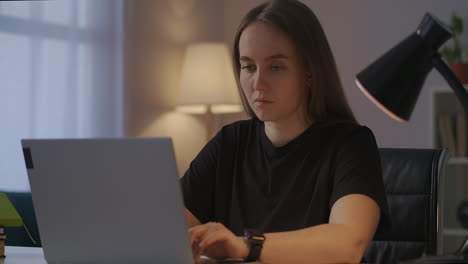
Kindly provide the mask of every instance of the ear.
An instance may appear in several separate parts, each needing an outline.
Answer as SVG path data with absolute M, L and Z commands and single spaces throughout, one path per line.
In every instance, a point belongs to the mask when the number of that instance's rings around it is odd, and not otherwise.
M 312 79 L 314 74 L 313 73 L 312 69 L 307 69 L 305 73 L 306 73 L 306 78 L 307 80 Z

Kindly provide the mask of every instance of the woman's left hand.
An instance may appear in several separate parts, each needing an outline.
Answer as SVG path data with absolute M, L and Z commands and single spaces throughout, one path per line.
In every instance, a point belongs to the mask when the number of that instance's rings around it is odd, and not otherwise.
M 190 241 L 192 248 L 194 259 L 196 262 L 202 254 L 211 258 L 220 259 L 230 258 L 235 259 L 241 259 L 246 258 L 249 252 L 249 249 L 243 237 L 238 237 L 234 234 L 221 223 L 212 222 L 196 226 L 189 229 Z

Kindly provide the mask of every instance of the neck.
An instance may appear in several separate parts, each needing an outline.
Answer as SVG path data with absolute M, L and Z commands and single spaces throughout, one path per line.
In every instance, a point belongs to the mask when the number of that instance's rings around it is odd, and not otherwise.
M 301 134 L 314 122 L 308 121 L 304 118 L 298 118 L 293 120 L 271 121 L 264 121 L 265 127 L 265 133 L 267 137 L 270 141 L 275 147 L 280 147 L 285 145 Z

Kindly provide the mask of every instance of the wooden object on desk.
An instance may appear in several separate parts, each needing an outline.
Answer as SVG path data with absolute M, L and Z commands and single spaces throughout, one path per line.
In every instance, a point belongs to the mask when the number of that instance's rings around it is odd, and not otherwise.
M 0 257 L 5 257 L 5 244 L 6 236 L 5 232 L 4 227 L 16 227 L 24 225 L 22 219 L 10 201 L 5 193 L 0 193 Z
M 5 241 L 4 239 L 0 239 L 0 258 L 4 258 L 5 256 Z
M 5 241 L 6 237 L 4 229 L 4 227 L 0 226 L 0 258 L 4 258 L 5 256 Z
M 4 232 L 4 228 L 0 226 L 0 258 L 4 258 L 5 256 L 5 241 L 6 237 Z

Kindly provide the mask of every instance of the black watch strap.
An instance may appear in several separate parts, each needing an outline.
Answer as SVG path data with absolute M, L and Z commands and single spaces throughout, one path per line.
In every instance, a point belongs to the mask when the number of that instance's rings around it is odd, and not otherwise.
M 265 237 L 263 233 L 259 231 L 252 229 L 246 229 L 244 232 L 245 238 L 250 248 L 249 254 L 246 259 L 246 261 L 256 261 L 259 259 L 263 246 L 265 239 Z

